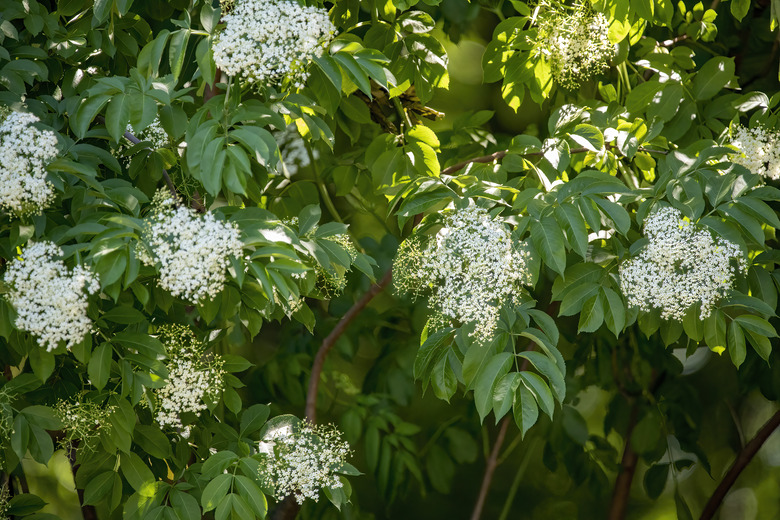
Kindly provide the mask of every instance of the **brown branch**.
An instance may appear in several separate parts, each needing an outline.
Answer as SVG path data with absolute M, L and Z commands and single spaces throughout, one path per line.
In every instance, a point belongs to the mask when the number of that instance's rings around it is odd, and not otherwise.
M 768 438 L 780 425 L 780 409 L 766 422 L 751 441 L 746 444 L 738 454 L 733 464 L 720 483 L 707 503 L 700 517 L 700 520 L 707 520 L 712 518 L 726 495 L 741 473 L 750 462 Z
M 638 403 L 635 403 L 632 408 L 625 437 L 625 445 L 621 465 L 621 470 L 616 479 L 610 511 L 608 518 L 610 520 L 622 520 L 625 515 L 631 486 L 636 469 L 638 456 L 631 446 L 631 436 L 636 425 L 639 408 Z
M 306 402 L 306 417 L 310 422 L 314 423 L 316 419 L 316 402 L 319 383 L 326 356 L 349 325 L 374 297 L 390 284 L 392 277 L 392 269 L 388 269 L 380 281 L 375 284 L 350 308 L 324 340 L 315 356 L 310 377 Z
M 502 422 L 493 447 L 487 462 L 477 501 L 475 505 L 471 516 L 471 520 L 479 520 L 481 516 L 490 486 L 492 482 L 493 475 L 498 464 L 498 457 L 506 435 L 511 420 L 511 416 L 506 416 Z

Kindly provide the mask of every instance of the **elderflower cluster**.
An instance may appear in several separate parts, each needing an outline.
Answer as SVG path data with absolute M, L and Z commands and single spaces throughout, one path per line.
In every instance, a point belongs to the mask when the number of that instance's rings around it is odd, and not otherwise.
M 475 324 L 473 335 L 481 339 L 488 339 L 494 332 L 502 305 L 508 301 L 516 302 L 522 286 L 531 283 L 531 275 L 528 264 L 528 252 L 514 246 L 508 226 L 501 222 L 492 219 L 485 209 L 474 206 L 452 212 L 444 220 L 444 224 L 433 240 L 426 244 L 416 237 L 406 241 L 399 250 L 393 270 L 396 289 L 417 295 L 429 288 L 433 290 L 429 302 L 445 321 L 453 321 Z
M 75 447 L 77 441 L 80 449 L 91 450 L 103 429 L 110 426 L 110 418 L 115 409 L 115 406 L 102 406 L 92 401 L 87 400 L 74 402 L 59 400 L 54 409 L 56 414 L 64 426 L 65 436 L 60 442 L 61 447 L 68 451 Z
M 746 128 L 742 126 L 735 126 L 732 131 L 733 136 L 730 144 L 738 150 L 740 154 L 735 154 L 731 159 L 734 163 L 745 167 L 753 173 L 769 179 L 776 180 L 780 179 L 780 134 L 775 131 L 768 130 L 762 127 Z
M 327 269 L 317 263 L 315 267 L 316 277 L 316 285 L 319 290 L 326 298 L 331 299 L 341 293 L 346 288 L 346 275 L 351 268 L 333 264 Z M 342 247 L 348 253 L 351 264 L 357 259 L 358 252 L 351 240 L 347 234 L 339 234 L 323 238 Z
M 23 250 L 22 257 L 11 261 L 3 279 L 10 287 L 7 297 L 17 312 L 15 326 L 38 337 L 38 344 L 50 351 L 56 348 L 63 341 L 68 349 L 80 342 L 91 330 L 93 324 L 87 314 L 88 302 L 88 295 L 96 293 L 100 288 L 97 276 L 81 265 L 70 271 L 58 257 L 62 257 L 64 251 L 52 242 L 44 241 L 30 244 Z
M 620 284 L 630 306 L 636 306 L 645 311 L 655 308 L 661 309 L 662 318 L 682 320 L 688 309 L 696 304 L 700 304 L 700 319 L 708 318 L 715 304 L 730 290 L 737 272 L 747 270 L 746 261 L 738 246 L 720 237 L 714 237 L 709 231 L 698 228 L 683 217 L 679 210 L 671 207 L 664 207 L 656 211 L 644 221 L 644 230 L 648 243 L 637 256 L 624 262 L 620 268 Z
M 300 89 L 308 77 L 306 67 L 313 57 L 320 57 L 337 30 L 329 20 L 327 11 L 316 7 L 304 6 L 293 0 L 238 0 L 231 12 L 223 17 L 226 27 L 217 37 L 213 47 L 213 55 L 216 66 L 230 76 L 241 76 L 251 83 L 280 83 L 287 77 Z
M 181 414 L 190 412 L 198 415 L 207 408 L 204 398 L 208 397 L 215 399 L 222 390 L 225 374 L 222 368 L 223 360 L 217 356 L 204 356 L 205 347 L 187 327 L 172 325 L 160 330 L 160 338 L 165 346 L 169 359 L 167 366 L 169 374 L 166 385 L 156 390 L 157 406 L 156 421 L 161 426 L 169 426 L 182 429 Z M 190 433 L 189 425 L 180 432 L 185 439 Z
M 341 434 L 333 425 L 312 425 L 307 422 L 295 427 L 288 425 L 269 431 L 258 445 L 258 452 L 265 455 L 265 466 L 260 475 L 268 487 L 273 489 L 274 496 L 278 501 L 292 494 L 300 505 L 308 498 L 318 501 L 320 488 L 337 489 L 343 485 L 335 473 L 344 465 L 350 452 L 348 443 L 341 439 Z
M 11 112 L 0 124 L 0 210 L 20 216 L 38 214 L 50 204 L 54 197 L 54 186 L 46 180 L 46 166 L 58 155 L 57 138 L 54 132 L 47 130 L 40 130 L 33 125 L 41 120 L 33 114 L 18 112 Z
M 8 512 L 10 508 L 10 492 L 8 486 L 5 484 L 0 484 L 0 520 L 4 520 L 8 518 Z
M 578 3 L 570 8 L 551 6 L 544 12 L 540 13 L 539 27 L 535 44 L 538 51 L 549 61 L 553 76 L 557 83 L 571 89 L 578 87 L 581 82 L 603 71 L 614 54 L 614 46 L 609 40 L 609 22 L 602 13 L 593 13 L 587 5 Z
M 174 200 L 166 191 L 157 193 L 152 204 L 156 210 L 147 221 L 141 235 L 148 249 L 139 251 L 139 257 L 146 265 L 158 265 L 160 274 L 159 285 L 173 295 L 196 304 L 205 299 L 213 299 L 221 292 L 226 281 L 226 271 L 230 263 L 230 257 L 241 257 L 243 249 L 237 224 L 218 221 L 210 211 L 200 216 L 193 210 L 183 206 L 176 207 Z

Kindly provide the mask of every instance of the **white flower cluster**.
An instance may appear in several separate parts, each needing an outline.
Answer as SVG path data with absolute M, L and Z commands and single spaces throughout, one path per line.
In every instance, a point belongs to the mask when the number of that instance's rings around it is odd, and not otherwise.
M 169 326 L 161 332 L 161 339 L 165 344 L 169 359 L 167 366 L 169 374 L 166 385 L 156 391 L 157 403 L 156 422 L 162 426 L 169 426 L 182 429 L 181 414 L 189 412 L 198 415 L 207 408 L 203 398 L 208 395 L 214 397 L 219 393 L 223 384 L 224 376 L 221 357 L 212 358 L 203 356 L 204 346 L 188 328 L 180 326 Z M 185 438 L 189 436 L 190 428 L 183 428 L 182 434 Z
M 537 48 L 550 63 L 553 76 L 558 83 L 568 88 L 576 88 L 583 81 L 605 69 L 614 54 L 614 46 L 608 39 L 609 23 L 604 14 L 591 12 L 586 4 L 575 4 L 571 9 L 565 10 L 553 8 L 548 13 L 540 13 L 539 29 L 536 43 Z
M 528 252 L 514 246 L 508 226 L 491 218 L 487 211 L 474 205 L 451 213 L 444 220 L 444 225 L 431 243 L 424 247 L 413 238 L 402 245 L 394 265 L 395 286 L 404 292 L 419 293 L 429 287 L 433 290 L 430 303 L 444 319 L 475 324 L 474 336 L 485 340 L 491 336 L 497 324 L 501 307 L 507 301 L 517 301 L 517 295 L 522 286 L 531 282 L 531 275 L 528 265 Z
M 0 519 L 4 520 L 9 518 L 7 514 L 10 508 L 10 503 L 9 505 L 10 497 L 10 492 L 8 486 L 4 483 L 0 485 Z
M 740 249 L 734 244 L 697 227 L 683 217 L 679 210 L 671 207 L 663 207 L 645 219 L 644 232 L 649 242 L 637 256 L 624 262 L 620 268 L 620 278 L 621 288 L 630 306 L 636 306 L 645 311 L 655 308 L 661 309 L 662 318 L 682 320 L 689 308 L 700 303 L 700 319 L 707 318 L 715 304 L 729 292 L 738 270 L 743 272 L 747 267 L 746 261 Z
M 110 426 L 110 418 L 115 409 L 115 406 L 102 406 L 92 401 L 87 400 L 81 401 L 69 401 L 59 400 L 54 409 L 56 414 L 64 426 L 65 436 L 59 443 L 67 451 L 75 447 L 77 441 L 80 449 L 91 450 L 101 431 L 105 427 Z
M 273 488 L 275 498 L 280 500 L 292 494 L 300 505 L 308 498 L 318 501 L 320 489 L 325 488 L 335 489 L 344 486 L 335 473 L 343 466 L 350 452 L 348 443 L 342 440 L 340 432 L 332 426 L 318 426 L 305 423 L 295 428 L 288 425 L 269 432 L 258 445 L 258 452 L 266 455 L 265 466 L 261 476 L 268 486 Z
M 336 31 L 324 9 L 302 5 L 293 0 L 238 0 L 233 10 L 222 18 L 227 26 L 217 37 L 213 47 L 213 55 L 216 66 L 230 76 L 241 76 L 253 83 L 280 83 L 288 77 L 300 89 L 308 77 L 306 67 L 314 55 L 320 57 Z
M 46 166 L 58 155 L 57 138 L 54 132 L 47 130 L 40 130 L 32 125 L 40 121 L 35 115 L 21 112 L 11 112 L 0 124 L 0 209 L 18 216 L 38 214 L 49 205 L 54 197 L 54 186 L 46 180 Z
M 159 116 L 157 116 L 150 124 L 135 136 L 141 141 L 149 141 L 153 149 L 165 148 L 169 143 L 169 138 L 160 121 Z M 133 133 L 133 128 L 129 123 L 126 128 L 126 132 Z
M 140 252 L 139 257 L 146 265 L 159 265 L 160 278 L 159 285 L 173 295 L 196 304 L 205 298 L 212 299 L 222 291 L 226 280 L 226 273 L 231 257 L 242 257 L 243 246 L 237 225 L 220 221 L 210 212 L 200 216 L 193 210 L 183 206 L 176 207 L 170 194 L 161 195 L 159 191 L 154 201 L 155 211 L 146 224 L 141 236 L 149 250 Z
M 100 288 L 98 278 L 86 268 L 80 265 L 69 271 L 62 260 L 56 258 L 63 256 L 63 251 L 52 242 L 44 241 L 30 244 L 23 250 L 22 257 L 11 261 L 3 279 L 11 287 L 7 296 L 17 313 L 15 326 L 38 337 L 38 344 L 51 351 L 63 341 L 68 349 L 81 341 L 91 330 L 93 324 L 87 314 L 88 302 L 87 295 L 96 293 Z
M 733 128 L 733 137 L 730 144 L 740 152 L 731 157 L 731 161 L 745 167 L 753 173 L 769 179 L 776 180 L 780 179 L 780 136 L 778 132 L 765 129 L 761 127 L 748 128 L 737 126 Z

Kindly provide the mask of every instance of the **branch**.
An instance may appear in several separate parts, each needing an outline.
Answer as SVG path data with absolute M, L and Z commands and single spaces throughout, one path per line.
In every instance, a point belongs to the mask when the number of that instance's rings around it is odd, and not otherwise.
M 336 326 L 324 340 L 315 356 L 310 377 L 306 402 L 306 417 L 310 422 L 314 423 L 316 419 L 316 402 L 320 377 L 323 369 L 326 356 L 349 325 L 374 297 L 390 284 L 392 277 L 392 268 L 387 270 L 382 279 L 371 287 L 346 313 L 340 320 Z
M 493 475 L 498 464 L 497 461 L 502 446 L 511 420 L 511 416 L 507 416 L 503 420 L 490 455 L 486 463 L 486 467 L 478 497 L 471 516 L 471 520 L 479 520 L 481 516 L 490 486 L 492 482 Z
M 616 479 L 610 511 L 608 518 L 610 520 L 621 520 L 624 518 L 628 501 L 631 485 L 635 472 L 638 460 L 638 456 L 631 446 L 631 436 L 637 421 L 639 406 L 637 402 L 632 407 L 625 438 L 625 445 L 621 465 L 621 470 Z
M 707 503 L 700 517 L 700 520 L 707 520 L 712 518 L 730 489 L 744 469 L 750 462 L 768 438 L 780 425 L 780 409 L 766 422 L 751 441 L 746 444 L 738 454 L 733 464 L 720 483 Z

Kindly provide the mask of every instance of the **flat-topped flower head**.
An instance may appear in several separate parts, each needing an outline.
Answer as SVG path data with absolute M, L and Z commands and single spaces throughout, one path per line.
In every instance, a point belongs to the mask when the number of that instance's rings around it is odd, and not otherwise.
M 501 307 L 507 302 L 516 302 L 523 285 L 531 283 L 531 275 L 528 264 L 528 252 L 513 243 L 509 226 L 490 217 L 486 210 L 475 206 L 456 210 L 444 217 L 443 226 L 435 236 L 425 244 L 417 235 L 406 241 L 399 250 L 394 266 L 395 285 L 399 290 L 417 295 L 428 290 L 432 292 L 428 303 L 444 321 L 474 324 L 475 328 L 473 335 L 481 339 L 486 339 L 491 336 L 497 324 Z
M 730 161 L 745 167 L 753 173 L 768 179 L 776 180 L 780 179 L 780 136 L 778 132 L 760 127 L 748 128 L 738 125 L 732 129 L 732 139 L 730 144 L 740 152 L 730 157 Z
M 224 378 L 223 363 L 221 357 L 204 355 L 205 347 L 186 326 L 170 325 L 160 331 L 160 339 L 163 343 L 169 358 L 167 365 L 169 375 L 165 386 L 156 390 L 157 405 L 156 410 L 156 420 L 159 425 L 182 428 L 181 416 L 184 413 L 190 412 L 198 415 L 207 408 L 204 398 L 209 397 L 215 399 L 222 390 Z M 181 434 L 185 438 L 189 436 L 190 427 L 182 429 Z
M 333 425 L 313 425 L 306 422 L 296 426 L 286 425 L 269 431 L 258 445 L 258 453 L 265 454 L 265 466 L 260 476 L 270 488 L 274 489 L 274 496 L 278 501 L 292 494 L 300 505 L 308 498 L 318 501 L 320 490 L 324 488 L 336 489 L 344 486 L 336 474 L 345 463 L 350 452 L 348 443 L 341 439 L 341 434 Z
M 96 293 L 100 288 L 97 276 L 81 265 L 69 270 L 62 260 L 63 250 L 51 242 L 44 241 L 29 244 L 22 252 L 22 256 L 11 261 L 3 278 L 10 288 L 7 297 L 17 313 L 15 326 L 36 336 L 38 344 L 50 351 L 63 343 L 68 349 L 80 342 L 92 330 L 92 321 L 87 314 L 88 302 L 88 295 Z
M 681 320 L 692 306 L 700 304 L 700 319 L 707 318 L 716 304 L 730 291 L 737 272 L 747 269 L 746 261 L 738 246 L 720 237 L 715 237 L 707 230 L 699 228 L 683 217 L 679 210 L 671 207 L 664 207 L 657 210 L 644 221 L 644 229 L 648 243 L 637 256 L 626 261 L 620 266 L 620 278 L 621 288 L 630 305 L 648 311 L 653 308 L 660 309 L 663 318 Z
M 588 5 L 577 3 L 570 7 L 564 7 L 556 5 L 542 5 L 539 14 L 538 31 L 534 48 L 549 62 L 553 76 L 558 84 L 572 89 L 578 87 L 584 81 L 606 69 L 609 61 L 614 56 L 614 47 L 609 38 L 609 21 L 602 13 L 593 13 Z
M 146 265 L 157 265 L 160 273 L 159 286 L 173 294 L 195 304 L 207 299 L 211 300 L 221 292 L 227 279 L 226 273 L 231 257 L 241 258 L 243 247 L 237 225 L 217 220 L 211 211 L 199 216 L 194 210 L 182 206 L 176 207 L 173 199 L 169 193 L 161 191 L 155 197 L 153 204 L 155 211 L 147 221 L 141 236 L 147 248 L 139 251 L 139 257 Z
M 58 154 L 56 133 L 48 130 L 40 130 L 33 125 L 41 120 L 33 114 L 20 112 L 11 112 L 0 122 L 0 211 L 17 216 L 40 214 L 54 199 L 54 186 L 46 180 L 46 167 Z
M 225 27 L 218 35 L 212 48 L 216 66 L 230 76 L 240 76 L 248 82 L 264 84 L 279 84 L 288 78 L 296 87 L 301 88 L 308 77 L 306 69 L 312 58 L 321 56 L 336 31 L 329 19 L 327 11 L 316 7 L 304 6 L 293 0 L 238 0 L 227 15 L 223 16 Z

